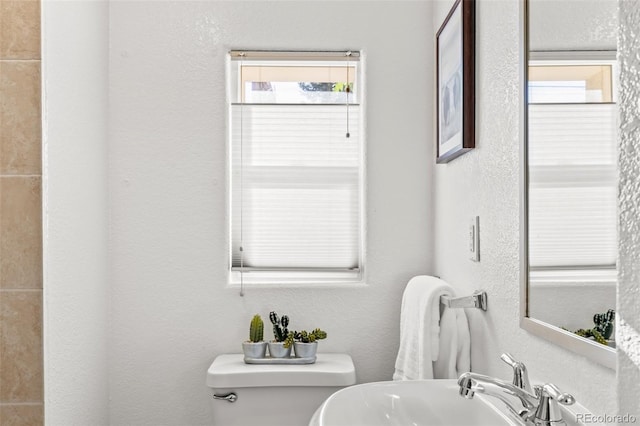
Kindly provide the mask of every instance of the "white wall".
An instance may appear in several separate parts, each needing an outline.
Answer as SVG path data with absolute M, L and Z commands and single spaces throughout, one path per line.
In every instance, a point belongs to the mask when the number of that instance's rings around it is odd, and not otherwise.
M 411 1 L 303 1 L 115 2 L 110 3 L 111 46 L 110 69 L 111 130 L 109 179 L 111 203 L 111 248 L 113 267 L 113 295 L 111 357 L 111 424 L 204 424 L 210 418 L 208 394 L 204 384 L 206 369 L 216 355 L 239 351 L 253 313 L 267 315 L 270 310 L 287 313 L 299 328 L 322 326 L 330 337 L 321 343 L 320 351 L 350 353 L 354 358 L 359 382 L 390 379 L 397 350 L 401 294 L 407 281 L 414 275 L 431 272 L 432 144 L 431 140 L 433 35 L 429 3 Z M 238 297 L 238 290 L 225 287 L 228 254 L 226 198 L 225 55 L 230 48 L 277 49 L 361 49 L 366 56 L 367 140 L 367 288 L 316 288 L 248 289 L 244 298 Z
M 603 313 L 616 308 L 617 282 L 610 280 L 582 282 L 572 281 L 568 283 L 559 281 L 551 282 L 536 282 L 530 279 L 528 292 L 529 302 L 529 316 L 550 324 L 572 330 L 593 327 L 593 318 L 595 313 Z
M 519 97 L 518 93 L 519 71 L 519 2 L 503 0 L 479 0 L 477 6 L 476 59 L 476 149 L 445 165 L 436 165 L 434 202 L 435 212 L 435 256 L 434 273 L 455 285 L 470 289 L 485 288 L 489 296 L 489 308 L 487 312 L 468 311 L 472 332 L 472 370 L 508 379 L 512 370 L 498 359 L 500 354 L 507 350 L 526 363 L 534 381 L 550 381 L 574 395 L 581 404 L 597 414 L 615 413 L 615 372 L 549 343 L 519 328 Z M 467 256 L 469 219 L 476 215 L 480 215 L 480 263 L 472 263 Z M 443 0 L 436 3 L 434 30 L 438 29 L 453 1 Z
M 620 28 L 619 33 L 619 53 L 621 73 L 620 103 L 621 145 L 619 154 L 620 174 L 619 209 L 620 213 L 619 228 L 620 247 L 619 252 L 618 324 L 616 337 L 619 344 L 618 359 L 618 384 L 619 415 L 631 414 L 640 419 L 640 337 L 640 265 L 637 261 L 640 257 L 640 172 L 640 103 L 640 58 L 638 54 L 640 47 L 640 3 L 631 1 L 620 0 L 619 5 Z
M 45 417 L 47 425 L 108 425 L 108 306 L 109 302 L 107 241 L 108 221 L 106 160 L 107 156 L 108 8 L 105 1 L 69 2 L 46 0 L 42 2 L 43 130 L 44 286 Z

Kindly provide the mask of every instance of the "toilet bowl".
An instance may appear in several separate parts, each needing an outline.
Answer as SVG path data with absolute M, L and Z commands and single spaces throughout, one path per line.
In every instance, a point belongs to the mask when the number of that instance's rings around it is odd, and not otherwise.
M 345 387 L 355 384 L 355 370 L 351 357 L 345 354 L 318 354 L 315 364 L 302 365 L 244 364 L 243 354 L 225 354 L 217 357 L 208 369 L 206 383 L 211 393 L 213 420 L 213 426 L 298 426 L 307 424 L 316 410 L 328 396 Z

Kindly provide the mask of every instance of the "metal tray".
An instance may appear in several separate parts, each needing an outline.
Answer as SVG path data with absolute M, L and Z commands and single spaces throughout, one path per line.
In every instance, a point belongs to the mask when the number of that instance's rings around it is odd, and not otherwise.
M 286 364 L 295 365 L 312 364 L 316 362 L 316 356 L 313 357 L 303 358 L 290 357 L 286 358 L 275 358 L 267 356 L 263 358 L 251 358 L 245 357 L 243 361 L 247 364 Z

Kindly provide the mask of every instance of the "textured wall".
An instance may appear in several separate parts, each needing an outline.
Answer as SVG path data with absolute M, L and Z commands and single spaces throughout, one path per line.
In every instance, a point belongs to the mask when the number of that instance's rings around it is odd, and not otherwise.
M 42 289 L 42 264 L 41 111 L 40 0 L 8 1 L 0 1 L 0 425 L 39 425 L 43 423 Z
M 619 204 L 620 217 L 619 222 L 619 233 L 620 245 L 618 262 L 619 267 L 618 314 L 617 340 L 619 345 L 618 358 L 618 384 L 619 414 L 633 414 L 640 419 L 640 337 L 640 250 L 640 67 L 640 3 L 634 1 L 620 0 L 619 5 L 620 30 L 619 35 L 620 88 L 620 138 L 621 142 L 619 155 L 620 175 Z
M 475 371 L 506 378 L 511 376 L 510 368 L 498 360 L 502 352 L 509 351 L 526 363 L 534 382 L 551 381 L 563 389 L 574 394 L 579 402 L 595 413 L 615 413 L 615 372 L 600 366 L 528 333 L 519 328 L 519 125 L 518 66 L 519 44 L 518 1 L 479 0 L 477 4 L 476 61 L 476 149 L 446 165 L 438 165 L 435 169 L 435 274 L 455 285 L 472 289 L 485 288 L 490 296 L 488 313 L 468 312 L 472 330 L 472 367 Z M 471 216 L 480 215 L 480 264 L 467 260 L 468 226 Z M 436 30 L 453 2 L 443 0 L 436 3 L 434 21 Z
M 103 1 L 45 1 L 43 5 L 44 144 L 44 180 L 45 234 L 44 238 L 45 390 L 45 416 L 47 425 L 108 425 L 108 312 L 109 304 L 108 281 L 107 225 L 108 213 L 106 179 L 107 146 L 108 22 L 108 4 Z
M 110 66 L 111 137 L 110 146 L 111 247 L 112 259 L 111 423 L 116 424 L 205 424 L 210 417 L 210 402 L 204 382 L 206 370 L 216 355 L 240 351 L 251 315 L 275 310 L 289 315 L 299 328 L 323 326 L 330 336 L 320 344 L 320 351 L 350 353 L 354 358 L 359 382 L 391 379 L 397 347 L 400 301 L 404 287 L 411 276 L 431 272 L 431 151 L 430 134 L 432 87 L 432 34 L 430 10 L 428 2 L 379 1 L 159 2 L 112 2 L 110 8 L 111 47 Z M 367 286 L 358 288 L 311 288 L 247 289 L 244 299 L 225 283 L 228 257 L 226 196 L 226 144 L 225 55 L 230 48 L 279 49 L 361 49 L 366 56 L 367 212 Z

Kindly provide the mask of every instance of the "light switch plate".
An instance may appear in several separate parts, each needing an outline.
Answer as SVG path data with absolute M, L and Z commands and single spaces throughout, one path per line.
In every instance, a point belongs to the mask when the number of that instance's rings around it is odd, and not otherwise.
M 471 220 L 469 228 L 469 247 L 470 259 L 475 262 L 480 262 L 479 247 L 479 216 L 474 216 Z

